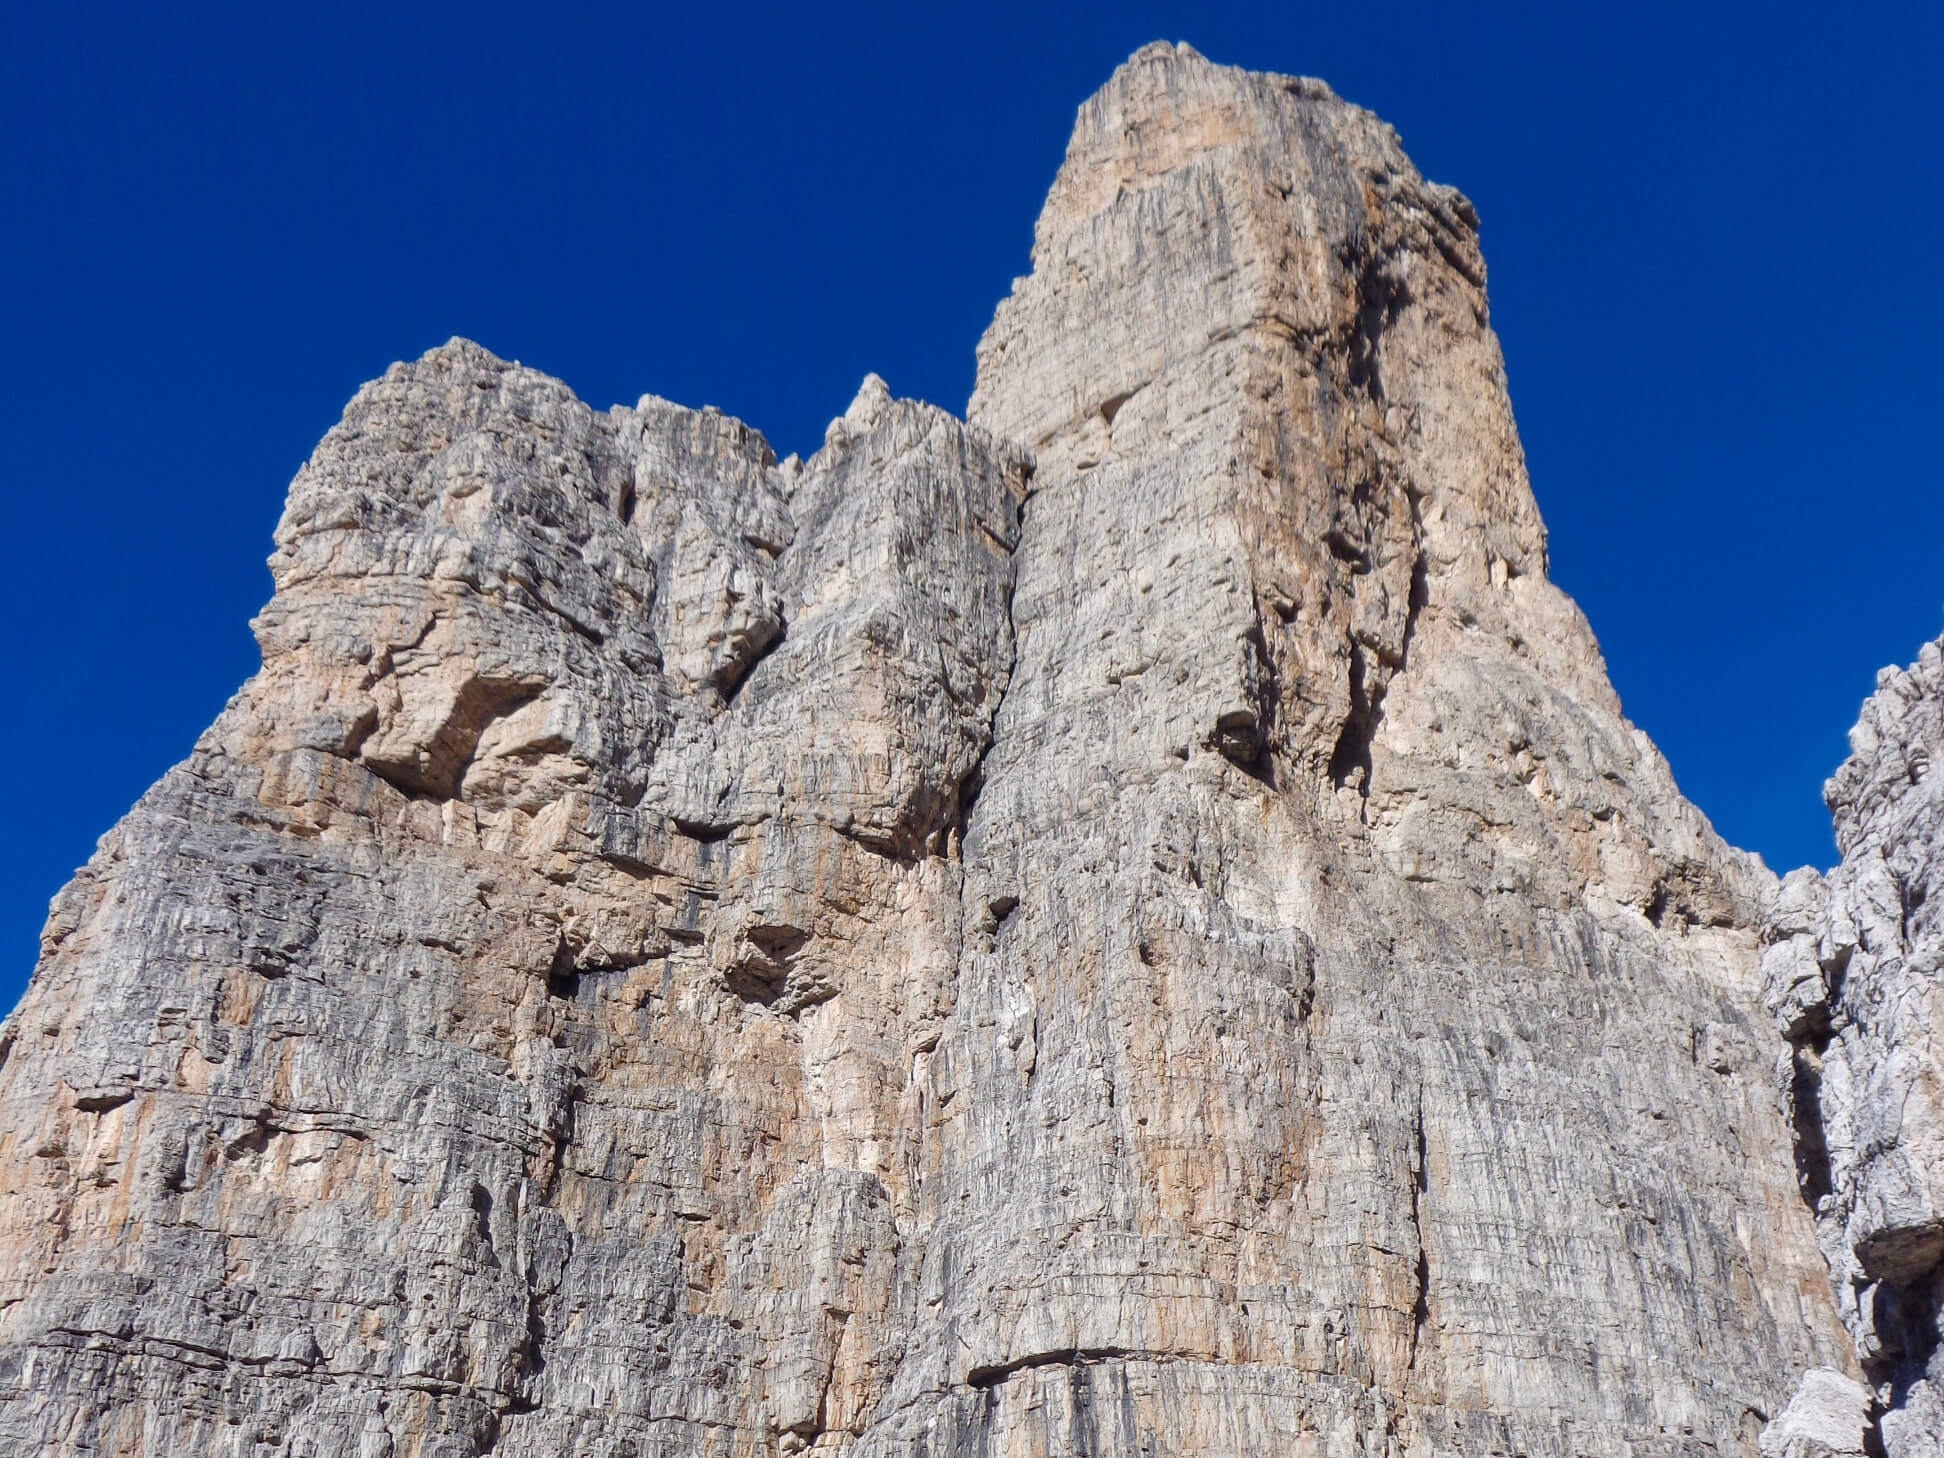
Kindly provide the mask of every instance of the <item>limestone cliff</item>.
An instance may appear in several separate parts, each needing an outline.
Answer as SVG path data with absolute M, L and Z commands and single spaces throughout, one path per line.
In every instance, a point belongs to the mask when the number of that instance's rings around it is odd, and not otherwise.
M 1918 1458 L 1944 1452 L 1944 1352 L 1939 1351 L 1944 1302 L 1944 920 L 1944 795 L 1932 770 L 1944 752 L 1944 645 L 1932 643 L 1908 670 L 1885 669 L 1850 738 L 1852 755 L 1825 787 L 1843 861 L 1826 879 L 1804 870 L 1786 879 L 1767 933 L 1766 998 L 1788 1047 L 1777 1065 L 1777 1084 L 1793 1111 L 1798 1167 L 1804 1197 L 1814 1208 L 1839 1307 L 1882 1408 L 1880 1434 L 1888 1458 Z
M 778 462 L 751 428 L 654 399 L 596 414 L 556 382 L 458 340 L 364 388 L 292 484 L 258 631 L 264 667 L 55 902 L 32 987 L 0 1034 L 0 1443 L 18 1453 L 429 1458 L 689 1454 L 1752 1454 L 1807 1368 L 1857 1375 L 1773 1086 L 1760 935 L 1773 878 L 1716 837 L 1621 711 L 1583 617 L 1546 579 L 1545 541 L 1513 427 L 1470 203 L 1417 175 L 1389 128 L 1312 81 L 1234 71 L 1161 45 L 1136 54 L 1083 109 L 1021 278 L 985 336 L 968 424 L 867 382 L 811 460 Z

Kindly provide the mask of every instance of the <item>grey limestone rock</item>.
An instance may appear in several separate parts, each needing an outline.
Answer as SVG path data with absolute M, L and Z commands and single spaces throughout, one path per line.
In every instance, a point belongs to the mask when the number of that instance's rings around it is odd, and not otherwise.
M 0 1446 L 20 1454 L 344 1458 L 738 1455 L 1734 1455 L 1754 1458 L 1804 1370 L 1857 1375 L 1771 1078 L 1761 928 L 1774 879 L 1714 834 L 1619 707 L 1586 622 L 1554 586 L 1510 411 L 1470 203 L 1417 175 L 1390 129 L 1313 81 L 1245 73 L 1164 45 L 1141 50 L 1085 105 L 1034 237 L 1033 261 L 985 335 L 968 424 L 868 381 L 812 458 L 780 462 L 748 426 L 653 398 L 598 414 L 557 382 L 457 340 L 365 387 L 295 480 L 277 537 L 259 673 L 56 899 L 32 986 L 0 1034 Z M 1904 1184 L 1862 1203 L 1900 1272 L 1931 1258 L 1927 1191 Z
M 1872 1395 L 1854 1378 L 1825 1367 L 1805 1373 L 1786 1409 L 1761 1432 L 1760 1443 L 1761 1458 L 1863 1458 L 1872 1417 Z
M 1796 1159 L 1804 1198 L 1814 1209 L 1838 1305 L 1877 1397 L 1883 1448 L 1893 1458 L 1944 1453 L 1944 1125 L 1944 836 L 1944 796 L 1933 770 L 1944 749 L 1944 645 L 1931 643 L 1907 670 L 1885 669 L 1850 738 L 1851 756 L 1825 787 L 1843 860 L 1826 878 L 1801 870 L 1784 881 L 1767 929 L 1764 996 L 1787 1046 L 1775 1065 L 1779 1090 L 1793 1111 Z

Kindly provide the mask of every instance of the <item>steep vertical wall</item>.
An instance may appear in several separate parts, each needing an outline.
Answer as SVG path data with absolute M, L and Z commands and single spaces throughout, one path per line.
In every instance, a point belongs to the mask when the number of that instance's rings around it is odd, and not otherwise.
M 1763 1085 L 1768 1039 L 1747 1013 L 1756 991 L 1754 930 L 1771 883 L 1719 841 L 1676 792 L 1663 762 L 1622 718 L 1580 614 L 1544 578 L 1544 540 L 1509 414 L 1469 204 L 1420 179 L 1382 123 L 1310 83 L 1219 69 L 1179 49 L 1151 49 L 1084 107 L 1035 237 L 1033 274 L 1017 283 L 981 347 L 972 420 L 1036 453 L 1012 613 L 1018 643 L 965 844 L 973 903 L 1009 906 L 989 959 L 961 968 L 957 1022 L 940 1045 L 953 1098 L 938 1158 L 949 1169 L 983 1138 L 994 1150 L 964 1187 L 937 1185 L 956 1288 L 943 1295 L 966 1374 L 994 1385 L 953 1421 L 1015 1426 L 1052 1421 L 1070 1377 L 1046 1364 L 1061 1351 L 1125 1354 L 1088 1370 L 1095 1407 L 1165 1430 L 1167 1413 L 1218 1413 L 1186 1446 L 1254 1451 L 1273 1433 L 1388 1429 L 1406 1451 L 1739 1451 L 1770 1411 L 1787 1363 L 1830 1359 L 1819 1262 L 1779 1142 L 1787 1139 Z M 1010 1018 L 1028 1030 L 1012 1060 L 959 1051 L 950 1032 Z
M 1889 1458 L 1917 1458 L 1944 1450 L 1944 1150 L 1944 798 L 1934 771 L 1944 752 L 1944 646 L 1933 642 L 1907 670 L 1885 669 L 1850 738 L 1852 755 L 1825 787 L 1843 860 L 1825 879 L 1801 870 L 1786 880 L 1768 930 L 1766 998 L 1789 1049 L 1777 1066 L 1778 1083 L 1794 1114 L 1797 1160 L 1804 1197 L 1814 1208 L 1837 1299 L 1880 1407 L 1881 1442 Z
M 1750 1454 L 1805 1367 L 1853 1368 L 1772 1090 L 1757 963 L 1768 873 L 1715 837 L 1617 706 L 1586 623 L 1554 587 L 1512 423 L 1469 203 L 1418 177 L 1387 127 L 1312 82 L 1233 71 L 1168 45 L 1142 50 L 1084 107 L 1021 279 L 982 344 L 969 426 L 868 382 L 812 460 L 779 462 L 746 426 L 651 399 L 597 415 L 553 381 L 457 341 L 365 388 L 292 485 L 259 634 L 265 666 L 56 901 L 33 985 L 0 1036 L 0 1437 L 14 1452 L 414 1458 L 562 1454 Z

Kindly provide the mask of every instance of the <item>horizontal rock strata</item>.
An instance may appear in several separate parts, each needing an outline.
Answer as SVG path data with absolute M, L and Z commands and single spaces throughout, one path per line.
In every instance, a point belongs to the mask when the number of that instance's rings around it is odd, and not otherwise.
M 0 1034 L 0 1445 L 15 1453 L 420 1458 L 692 1455 L 1754 1455 L 1806 1369 L 1857 1377 L 1771 1080 L 1761 928 L 1773 878 L 1715 836 L 1620 709 L 1584 619 L 1554 586 L 1510 411 L 1470 203 L 1417 175 L 1389 128 L 1312 81 L 1237 72 L 1161 45 L 1137 53 L 1083 109 L 1020 278 L 983 341 L 968 425 L 869 381 L 811 459 L 778 461 L 749 427 L 654 399 L 596 414 L 556 382 L 458 340 L 364 388 L 292 484 L 258 632 L 264 667 L 56 900 L 33 985 Z M 1824 1433 L 1849 1410 L 1821 1386 L 1790 1409 L 1789 1433 Z M 1881 1259 L 1928 1272 L 1930 1232 L 1892 1221 Z

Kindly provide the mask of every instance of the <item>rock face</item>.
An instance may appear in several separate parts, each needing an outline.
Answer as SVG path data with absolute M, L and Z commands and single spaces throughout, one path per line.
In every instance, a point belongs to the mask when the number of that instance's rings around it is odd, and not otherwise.
M 1761 1458 L 1863 1458 L 1872 1419 L 1872 1401 L 1869 1392 L 1853 1378 L 1831 1369 L 1819 1368 L 1806 1373 L 1785 1411 L 1764 1429 L 1759 1444 Z
M 1932 770 L 1944 755 L 1944 645 L 1932 643 L 1908 670 L 1885 669 L 1850 738 L 1852 755 L 1825 787 L 1843 861 L 1826 879 L 1804 870 L 1786 879 L 1768 930 L 1765 997 L 1789 1048 L 1776 1067 L 1781 1092 L 1793 1110 L 1798 1170 L 1804 1197 L 1813 1207 L 1841 1314 L 1882 1403 L 1881 1438 L 1890 1458 L 1944 1453 L 1944 1447 L 1944 1097 L 1944 794 Z
M 1586 622 L 1553 586 L 1490 328 L 1471 205 L 1416 174 L 1389 128 L 1310 81 L 1242 73 L 1163 45 L 1136 54 L 1083 109 L 1021 278 L 984 339 L 968 425 L 867 383 L 814 458 L 779 462 L 750 428 L 653 399 L 597 415 L 556 382 L 456 341 L 364 388 L 297 478 L 278 532 L 260 672 L 56 900 L 33 984 L 0 1039 L 0 1445 L 19 1453 L 427 1458 L 690 1454 L 1745 1454 L 1839 1423 L 1834 1387 L 1783 1411 L 1802 1371 L 1856 1374 L 1770 1080 L 1760 930 L 1773 879 L 1715 836 L 1617 705 Z M 1879 1199 L 1898 1272 L 1935 1265 L 1924 1194 Z

